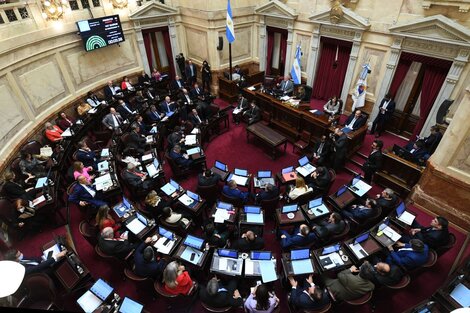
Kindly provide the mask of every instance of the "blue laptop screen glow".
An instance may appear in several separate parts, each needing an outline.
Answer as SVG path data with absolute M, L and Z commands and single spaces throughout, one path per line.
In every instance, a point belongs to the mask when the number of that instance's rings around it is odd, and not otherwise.
M 282 174 L 290 173 L 294 171 L 294 169 L 292 165 L 291 167 L 288 167 L 281 170 Z
M 90 291 L 103 301 L 105 301 L 113 291 L 113 287 L 107 284 L 104 280 L 100 279 L 98 279 L 90 289 Z
M 386 217 L 383 222 L 379 225 L 378 230 L 378 231 L 382 231 L 389 225 L 389 221 Z
M 215 167 L 223 171 L 226 171 L 227 169 L 227 165 L 219 161 L 215 161 Z
M 245 213 L 247 213 L 260 214 L 261 212 L 261 207 L 257 206 L 245 206 L 244 209 Z
M 164 228 L 160 227 L 158 228 L 159 230 L 159 234 L 164 237 L 169 239 L 172 240 L 174 239 L 174 234 L 170 231 Z
M 217 252 L 220 257 L 238 258 L 238 252 L 236 250 L 222 249 L 218 249 Z
M 186 245 L 194 248 L 199 250 L 201 249 L 204 242 L 204 240 L 200 238 L 194 236 L 188 235 L 185 240 L 184 243 Z
M 352 179 L 351 186 L 353 186 L 362 179 L 361 178 L 361 177 L 362 176 L 358 175 L 356 176 Z
M 234 170 L 234 174 L 240 176 L 246 176 L 244 177 L 248 176 L 248 171 L 244 169 L 239 169 L 235 168 Z
M 369 238 L 369 233 L 367 232 L 357 237 L 354 242 L 355 243 L 357 244 L 365 241 Z
M 159 162 L 157 158 L 155 158 L 153 162 L 154 165 L 157 170 L 158 170 L 159 166 Z
M 307 259 L 310 257 L 310 253 L 309 249 L 301 249 L 297 250 L 291 250 L 291 260 L 296 260 Z
M 119 309 L 119 313 L 138 313 L 142 312 L 143 306 L 143 305 L 130 299 L 126 297 L 125 297 Z
M 303 166 L 309 163 L 309 160 L 307 156 L 306 156 L 302 157 L 302 158 L 298 160 L 299 165 L 302 166 Z
M 180 187 L 180 185 L 175 181 L 171 179 L 170 178 L 170 182 L 169 182 L 172 186 L 178 190 Z
M 322 252 L 322 255 L 333 253 L 339 251 L 340 247 L 340 244 L 336 244 L 336 245 L 325 247 Z
M 139 221 L 140 221 L 145 225 L 147 226 L 148 223 L 146 217 L 142 215 L 138 212 L 136 212 L 136 215 Z
M 282 213 L 286 213 L 295 212 L 297 211 L 297 204 L 292 204 L 294 205 L 287 205 L 282 207 Z
M 219 201 L 217 205 L 217 208 L 222 209 L 228 210 L 232 210 L 232 204 L 223 202 L 221 201 Z
M 186 192 L 189 197 L 196 201 L 199 201 L 199 195 L 188 190 Z
M 396 209 L 396 213 L 397 217 L 401 216 L 406 209 L 404 202 L 401 202 Z
M 132 207 L 132 206 L 129 201 L 126 197 L 123 197 L 123 204 L 126 208 L 126 209 L 130 210 Z
M 271 252 L 257 251 L 252 251 L 250 257 L 253 260 L 271 260 L 272 256 Z
M 347 189 L 347 186 L 342 186 L 337 192 L 337 197 L 338 197 L 344 193 Z
M 258 171 L 257 176 L 259 178 L 270 178 L 272 176 L 271 171 Z
M 322 198 L 320 197 L 321 198 L 314 199 L 309 201 L 309 208 L 314 208 L 320 206 L 322 203 Z

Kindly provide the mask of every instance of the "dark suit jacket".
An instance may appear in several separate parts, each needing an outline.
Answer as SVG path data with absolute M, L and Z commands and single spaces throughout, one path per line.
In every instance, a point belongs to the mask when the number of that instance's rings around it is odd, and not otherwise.
M 295 306 L 301 309 L 305 309 L 312 310 L 319 309 L 327 305 L 330 301 L 327 292 L 324 292 L 322 299 L 318 300 L 314 300 L 308 295 L 304 291 L 305 289 L 298 286 L 297 288 L 292 288 L 290 300 Z
M 221 178 L 219 174 L 215 173 L 214 172 L 212 176 L 206 177 L 201 173 L 199 173 L 198 176 L 198 185 L 201 186 L 211 186 L 217 184 Z
M 248 109 L 249 107 L 248 101 L 247 99 L 243 97 L 242 99 L 238 100 L 236 108 L 239 109 L 243 110 L 244 111 Z
M 161 121 L 160 114 L 158 111 L 152 112 L 150 109 L 146 114 L 148 118 L 151 122 L 159 122 Z
M 365 125 L 367 120 L 364 116 L 360 115 L 362 116 L 357 119 L 356 120 L 353 125 L 353 130 L 356 130 Z M 353 120 L 355 116 L 354 113 L 349 116 L 344 125 L 346 126 L 347 125 Z
M 285 90 L 283 91 L 287 94 L 292 94 L 292 93 L 294 89 L 294 85 L 292 81 L 290 80 L 284 81 L 286 80 L 282 80 L 279 87 L 280 90 Z
M 204 303 L 208 304 L 209 306 L 216 307 L 223 307 L 228 306 L 237 307 L 243 305 L 243 300 L 241 297 L 236 299 L 233 298 L 233 293 L 236 288 L 236 281 L 232 280 L 234 281 L 229 281 L 225 286 L 219 281 L 219 289 L 224 288 L 228 291 L 220 291 L 215 295 L 209 295 L 205 287 L 201 288 L 199 294 L 200 300 Z
M 166 101 L 164 101 L 160 103 L 160 111 L 166 114 L 168 111 Z M 176 109 L 175 103 L 170 102 L 170 111 L 174 112 Z
M 150 77 L 146 74 L 142 75 L 144 76 L 140 75 L 138 79 L 138 84 L 140 85 L 144 85 L 145 81 L 146 82 L 150 83 Z
M 179 166 L 183 166 L 187 167 L 191 165 L 193 160 L 184 158 L 183 154 L 176 153 L 175 151 L 171 150 L 169 153 L 170 158 L 174 160 Z
M 311 185 L 317 191 L 322 192 L 326 192 L 329 185 L 331 178 L 327 168 L 325 168 L 325 171 L 323 175 L 317 177 L 316 179 L 312 179 L 310 184 L 309 182 L 310 187 Z
M 127 144 L 128 149 L 129 148 L 138 149 L 144 149 L 146 144 L 146 138 L 143 137 L 139 134 L 134 131 L 131 131 L 129 137 Z
M 395 109 L 395 101 L 393 100 L 390 101 L 385 112 L 385 114 L 381 114 L 381 110 L 380 109 L 384 106 L 387 101 L 386 99 L 382 99 L 382 100 L 379 106 L 379 115 L 383 115 L 383 116 L 387 121 L 392 116 Z
M 41 258 L 31 258 L 25 257 L 23 261 L 22 259 L 19 263 L 25 266 L 25 275 L 27 275 L 35 273 L 39 273 L 44 271 L 52 267 L 55 263 L 55 259 L 53 258 L 44 261 L 43 262 Z M 40 264 L 37 265 L 33 265 L 29 264 L 24 260 L 30 261 L 34 261 Z
M 425 159 L 424 158 L 428 153 L 428 151 L 424 148 L 420 148 L 418 149 L 414 149 L 416 150 L 411 153 L 413 160 L 411 161 L 417 162 L 421 159 Z
M 312 242 L 316 240 L 316 234 L 312 231 L 306 236 L 305 237 L 301 235 L 300 234 L 300 227 L 296 227 L 292 235 L 291 235 L 286 232 L 282 231 L 282 234 L 286 235 L 286 238 L 281 238 L 281 247 L 284 249 L 288 248 L 292 246 L 302 246 Z
M 24 188 L 20 185 L 16 183 L 10 181 L 6 181 L 8 182 L 5 182 L 2 188 L 3 193 L 8 199 L 12 200 L 20 198 L 24 198 L 27 194 Z M 34 200 L 32 199 L 27 199 L 30 200 Z
M 382 166 L 382 162 L 383 156 L 382 152 L 379 150 L 375 152 L 369 155 L 369 156 L 364 164 L 364 167 L 366 167 L 374 172 L 379 170 Z
M 104 91 L 105 97 L 107 101 L 111 100 L 113 96 L 113 92 L 111 90 L 109 86 L 105 86 L 104 89 Z M 121 90 L 117 91 L 120 92 L 120 91 Z M 115 87 L 114 85 L 113 87 Z
M 161 276 L 166 265 L 166 262 L 162 259 L 159 261 L 153 260 L 155 261 L 147 262 L 144 260 L 143 253 L 147 245 L 145 242 L 142 242 L 135 251 L 134 255 L 135 273 L 140 276 L 145 277 L 150 277 L 154 279 L 158 279 Z
M 273 188 L 271 191 L 267 191 L 264 189 L 257 194 L 256 197 L 256 202 L 259 203 L 264 200 L 270 200 L 279 197 L 279 189 L 277 186 L 273 186 Z
M 231 246 L 230 248 L 233 249 L 245 252 L 248 251 L 257 250 L 261 250 L 264 248 L 265 242 L 264 244 L 264 239 L 259 237 L 256 237 L 254 241 L 250 242 L 245 238 L 240 238 L 234 241 Z
M 424 137 L 424 142 L 426 150 L 430 153 L 433 153 L 437 147 L 443 136 L 441 132 L 436 132 L 435 134 L 431 134 L 431 135 L 425 138 Z
M 170 134 L 167 139 L 169 148 L 171 149 L 172 148 L 177 144 L 179 144 L 182 137 L 181 133 L 177 132 L 174 132 Z
M 94 199 L 92 196 L 81 184 L 76 184 L 72 192 L 69 196 L 68 200 L 74 203 L 79 204 L 80 201 L 85 201 L 89 203 L 95 207 L 99 207 L 103 205 L 106 205 L 107 203 L 103 201 L 98 198 L 99 197 L 98 192 L 96 193 Z M 90 186 L 88 187 L 94 190 L 95 190 L 94 187 Z
M 354 209 L 350 208 L 345 210 L 347 211 L 343 212 L 347 214 L 344 215 L 350 216 L 360 221 L 363 221 L 370 217 L 374 214 L 375 210 L 361 205 L 362 206 L 359 206 Z
M 423 252 L 420 252 L 409 250 L 405 250 L 403 249 L 411 248 L 411 244 L 406 244 L 403 248 L 398 251 L 392 251 L 387 257 L 385 262 L 389 264 L 393 264 L 398 265 L 406 270 L 410 270 L 418 267 L 426 263 L 428 258 L 429 248 L 425 243 Z
M 122 241 L 118 240 L 106 240 L 100 236 L 99 235 L 98 244 L 98 245 L 101 251 L 107 255 L 114 256 L 118 258 L 123 259 L 134 249 L 135 249 L 135 244 L 130 243 L 127 239 Z
M 190 97 L 194 99 L 198 98 L 198 99 L 202 100 L 205 99 L 205 93 L 202 88 L 198 87 L 198 90 L 194 89 L 196 88 L 191 89 L 190 93 Z
M 127 119 L 131 117 L 133 114 L 134 113 L 130 113 L 134 111 L 134 110 L 130 105 L 126 103 L 126 106 L 131 112 L 130 112 L 123 107 L 122 105 L 118 105 L 117 104 L 116 109 L 123 118 L 123 119 Z
M 340 222 L 336 224 L 334 223 L 329 223 L 327 222 L 323 225 L 316 228 L 315 231 L 321 239 L 322 238 L 326 238 L 330 236 L 340 234 L 344 229 L 346 225 L 343 219 Z
M 96 155 L 94 151 L 86 151 L 79 149 L 78 151 L 77 149 L 76 156 L 77 160 L 82 162 L 84 165 L 86 167 L 93 166 L 91 167 L 95 166 L 96 160 Z
M 139 188 L 143 187 L 144 181 L 142 181 L 141 177 L 133 173 L 126 169 L 122 174 L 123 178 L 127 183 L 135 188 Z M 140 171 L 136 169 L 136 172 L 142 173 Z
M 200 125 L 202 121 L 201 115 L 200 117 L 198 113 L 198 115 L 200 120 L 200 121 L 197 119 L 195 115 L 191 113 L 189 116 L 189 119 L 192 124 L 196 126 Z
M 247 110 L 246 110 L 244 114 L 248 115 L 250 120 L 249 123 L 253 123 L 260 120 L 261 119 L 261 115 L 260 110 L 258 106 L 253 107 L 255 108 L 250 108 Z
M 181 87 L 179 87 L 177 81 L 175 80 L 172 81 L 170 85 L 170 87 L 172 90 L 181 89 L 179 88 L 184 88 L 184 84 L 183 80 L 180 79 L 179 82 L 181 83 Z
M 348 145 L 348 139 L 346 134 L 342 134 L 342 135 L 338 137 L 334 143 L 334 146 L 336 150 L 336 157 L 339 158 L 345 158 L 347 153 Z
M 185 67 L 185 74 L 187 78 L 193 77 L 197 77 L 197 69 L 195 65 L 193 64 L 189 65 L 188 63 Z M 191 75 L 191 67 L 193 71 L 193 75 Z
M 226 184 L 223 188 L 222 192 L 226 195 L 233 198 L 239 198 L 243 200 L 245 203 L 248 199 L 249 193 L 247 192 L 243 192 L 238 189 L 232 189 L 227 185 Z
M 421 240 L 431 248 L 435 249 L 447 244 L 449 240 L 449 233 L 447 229 L 438 230 L 431 227 L 422 227 L 420 232 L 416 233 L 415 237 Z
M 331 147 L 331 143 L 328 141 L 327 140 L 324 144 L 324 145 L 320 154 L 319 155 L 320 158 L 326 158 L 329 153 Z M 313 153 L 317 153 L 318 156 L 318 150 L 320 146 L 321 142 L 321 141 L 316 142 L 313 149 Z
M 379 205 L 382 209 L 389 210 L 393 209 L 395 206 L 396 200 L 396 196 L 393 196 L 390 201 L 382 197 L 376 199 L 377 205 Z
M 382 274 L 375 271 L 373 273 L 373 280 L 372 280 L 375 285 L 389 285 L 389 286 L 397 284 L 402 279 L 404 274 L 400 267 L 397 266 L 392 264 L 391 266 L 390 264 L 390 272 L 385 274 Z

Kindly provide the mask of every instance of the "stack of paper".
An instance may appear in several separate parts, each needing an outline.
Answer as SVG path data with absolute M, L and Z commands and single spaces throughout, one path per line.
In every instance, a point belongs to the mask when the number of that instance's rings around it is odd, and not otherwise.
M 195 145 L 197 142 L 196 135 L 187 135 L 185 138 L 185 145 Z
M 32 205 L 30 206 L 34 207 L 43 202 L 47 200 L 46 199 L 44 195 L 41 196 L 37 198 L 32 201 Z
M 253 86 L 247 87 L 247 89 L 251 91 L 253 91 L 257 89 Z
M 143 229 L 144 230 L 146 226 L 137 218 L 136 218 L 129 223 L 126 226 L 130 231 L 136 235 L 140 233 Z
M 174 241 L 170 240 L 165 246 L 164 243 L 169 239 L 165 237 L 160 237 L 157 241 L 153 246 L 157 249 L 157 251 L 163 254 L 169 254 L 169 253 L 174 245 L 174 243 L 177 241 L 173 240 Z
M 395 242 L 399 240 L 401 237 L 401 235 L 395 231 L 395 230 L 388 226 L 383 229 L 383 233 L 393 241 Z
M 73 135 L 70 129 L 71 128 L 67 128 L 61 135 L 63 137 L 71 137 Z
M 143 162 L 149 160 L 153 158 L 153 157 L 152 153 L 148 153 L 150 154 L 146 154 L 142 156 L 142 160 Z
M 197 128 L 193 128 L 191 132 L 191 134 L 197 134 L 201 131 Z
M 50 251 L 52 251 L 52 257 L 54 257 L 61 252 L 58 244 L 56 244 L 54 245 L 48 249 L 44 251 L 43 250 L 43 254 L 42 258 L 45 260 L 47 260 L 47 257 Z
M 95 182 L 96 190 L 102 190 L 105 188 L 112 186 L 113 183 L 112 182 L 111 175 L 108 173 L 99 177 L 95 178 Z
M 331 260 L 331 263 L 327 265 L 324 265 L 325 270 L 326 269 L 330 269 L 335 267 L 340 266 L 344 264 L 343 260 L 342 260 L 340 255 L 336 252 L 333 253 L 325 255 L 323 255 L 319 257 L 320 261 L 327 259 Z
M 248 177 L 240 176 L 233 174 L 231 177 L 231 179 L 235 180 L 236 184 L 239 185 L 243 186 L 247 183 Z
M 277 276 L 274 264 L 272 261 L 268 260 L 264 261 L 259 261 L 260 271 L 261 271 L 262 281 L 265 283 L 277 280 Z
M 184 205 L 189 206 L 195 201 L 191 198 L 185 193 L 185 195 L 184 193 L 181 197 L 180 196 L 178 200 Z
M 230 215 L 228 211 L 224 209 L 216 209 L 216 211 L 214 215 L 214 222 L 217 223 L 224 223 L 224 221 L 230 218 Z
M 363 248 L 360 244 L 349 244 L 349 246 L 358 259 L 366 258 L 365 257 L 369 255 L 368 254 Z

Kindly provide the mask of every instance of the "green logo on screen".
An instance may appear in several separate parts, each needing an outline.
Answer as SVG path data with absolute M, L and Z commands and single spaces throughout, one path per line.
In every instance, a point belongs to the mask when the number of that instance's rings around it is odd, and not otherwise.
M 96 35 L 92 35 L 94 36 L 89 37 L 86 42 L 86 51 L 89 51 L 107 46 L 107 44 L 105 40 L 101 37 Z

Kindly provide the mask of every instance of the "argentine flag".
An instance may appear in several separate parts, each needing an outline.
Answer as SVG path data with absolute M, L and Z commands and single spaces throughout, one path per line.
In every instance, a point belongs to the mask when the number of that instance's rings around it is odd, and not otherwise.
M 301 72 L 300 63 L 301 53 L 301 49 L 300 45 L 298 45 L 296 51 L 295 58 L 292 67 L 291 72 L 291 76 L 294 82 L 294 84 L 300 84 L 301 82 Z
M 227 10 L 226 23 L 226 36 L 229 43 L 231 43 L 235 40 L 235 36 L 233 23 L 231 6 L 230 4 L 230 0 L 228 0 Z

